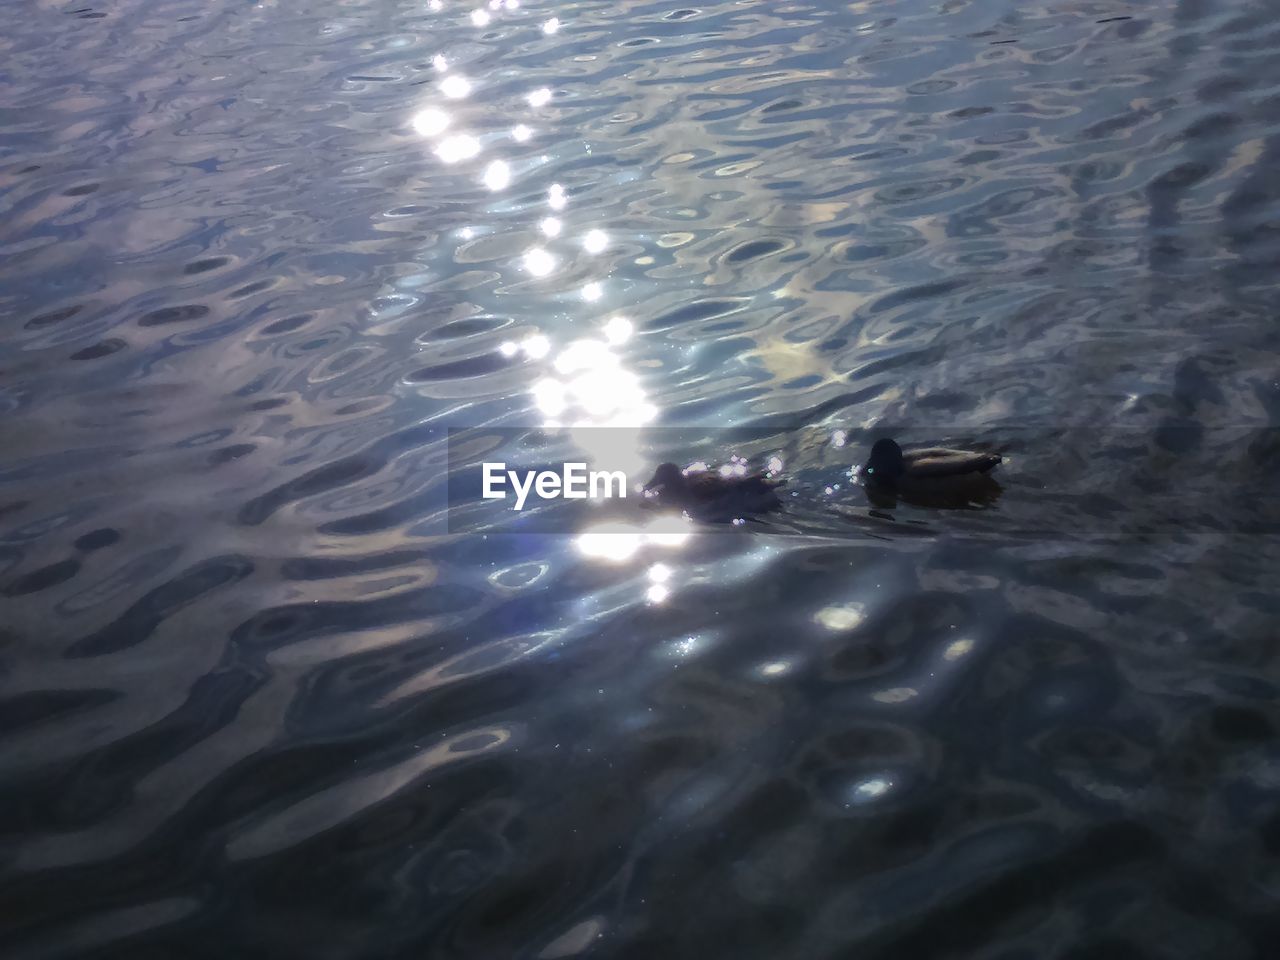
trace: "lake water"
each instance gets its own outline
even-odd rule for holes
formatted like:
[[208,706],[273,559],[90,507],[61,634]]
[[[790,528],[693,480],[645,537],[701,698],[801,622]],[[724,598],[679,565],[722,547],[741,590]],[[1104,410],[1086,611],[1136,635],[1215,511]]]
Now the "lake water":
[[[0,41],[0,948],[4,958],[910,958],[1266,958],[1280,941],[1280,515],[1273,478],[1280,468],[1280,13],[1273,3],[1214,0],[799,2],[248,2],[35,0],[10,8]],[[742,430],[790,476],[784,512],[746,526],[534,530],[448,497],[452,428],[508,453],[532,435],[580,448],[547,422],[605,427],[637,465],[728,459]],[[1002,497],[980,510],[870,505],[848,471],[882,433],[1003,451]]]

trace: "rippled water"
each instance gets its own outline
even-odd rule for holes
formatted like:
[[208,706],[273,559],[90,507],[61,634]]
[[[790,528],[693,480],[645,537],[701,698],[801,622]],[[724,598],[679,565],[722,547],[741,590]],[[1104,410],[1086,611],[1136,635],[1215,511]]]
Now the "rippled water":
[[[1280,16],[1272,4],[1195,0],[629,3],[115,1],[89,6],[40,0],[11,10],[0,40],[0,940],[3,956],[262,957],[1269,958],[1280,939],[1280,766],[1277,656],[1280,187]],[[445,499],[449,429],[536,427],[548,420],[637,427],[636,463],[674,456],[662,427],[706,435],[685,457],[727,457],[714,428],[755,429],[793,477],[787,512],[757,528],[681,535],[517,534],[518,522],[464,531]],[[846,481],[870,428],[1004,450],[1003,498],[984,510],[874,509]]]

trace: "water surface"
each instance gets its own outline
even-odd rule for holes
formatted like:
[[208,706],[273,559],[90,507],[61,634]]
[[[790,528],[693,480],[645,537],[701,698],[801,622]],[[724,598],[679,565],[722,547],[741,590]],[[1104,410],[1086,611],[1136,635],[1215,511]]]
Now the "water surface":
[[[1280,21],[1270,4],[1205,0],[616,3],[118,1],[90,6],[41,0],[10,12],[0,43],[0,936],[4,957],[271,957],[1248,958],[1272,955],[1280,881],[1275,471],[1280,464],[1276,264],[1280,261]],[[656,537],[466,529],[446,500],[449,429],[541,428],[547,421],[636,428],[635,461],[728,457],[721,429],[754,429],[793,477],[787,512],[757,527]],[[848,481],[870,429],[1003,450],[1003,497],[985,510],[874,509]],[[704,439],[672,451],[669,427]]]

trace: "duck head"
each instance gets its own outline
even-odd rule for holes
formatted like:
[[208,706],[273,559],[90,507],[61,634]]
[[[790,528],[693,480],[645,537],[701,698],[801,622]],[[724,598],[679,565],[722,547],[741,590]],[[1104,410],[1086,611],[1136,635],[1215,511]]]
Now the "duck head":
[[667,462],[659,465],[650,481],[644,487],[645,495],[652,496],[664,494],[670,496],[680,496],[686,489],[689,482],[680,467],[673,463]]
[[860,470],[868,483],[895,484],[905,471],[904,458],[900,447],[893,439],[885,438],[876,442],[866,463]]

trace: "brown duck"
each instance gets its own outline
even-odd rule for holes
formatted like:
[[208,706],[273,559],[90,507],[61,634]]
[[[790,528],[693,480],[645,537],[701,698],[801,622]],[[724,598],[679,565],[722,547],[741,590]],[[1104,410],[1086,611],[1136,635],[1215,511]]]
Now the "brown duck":
[[1000,492],[999,484],[988,474],[1004,460],[999,454],[932,447],[904,451],[894,440],[886,438],[876,442],[867,461],[859,470],[869,495],[883,499],[899,496],[908,502],[918,502],[930,505],[953,505],[974,501],[992,501]]
[[660,465],[644,488],[644,495],[654,506],[680,509],[692,518],[709,522],[725,522],[777,509],[782,504],[775,491],[786,480],[773,477],[763,471],[740,475],[724,475],[714,470],[687,472],[670,462]]

